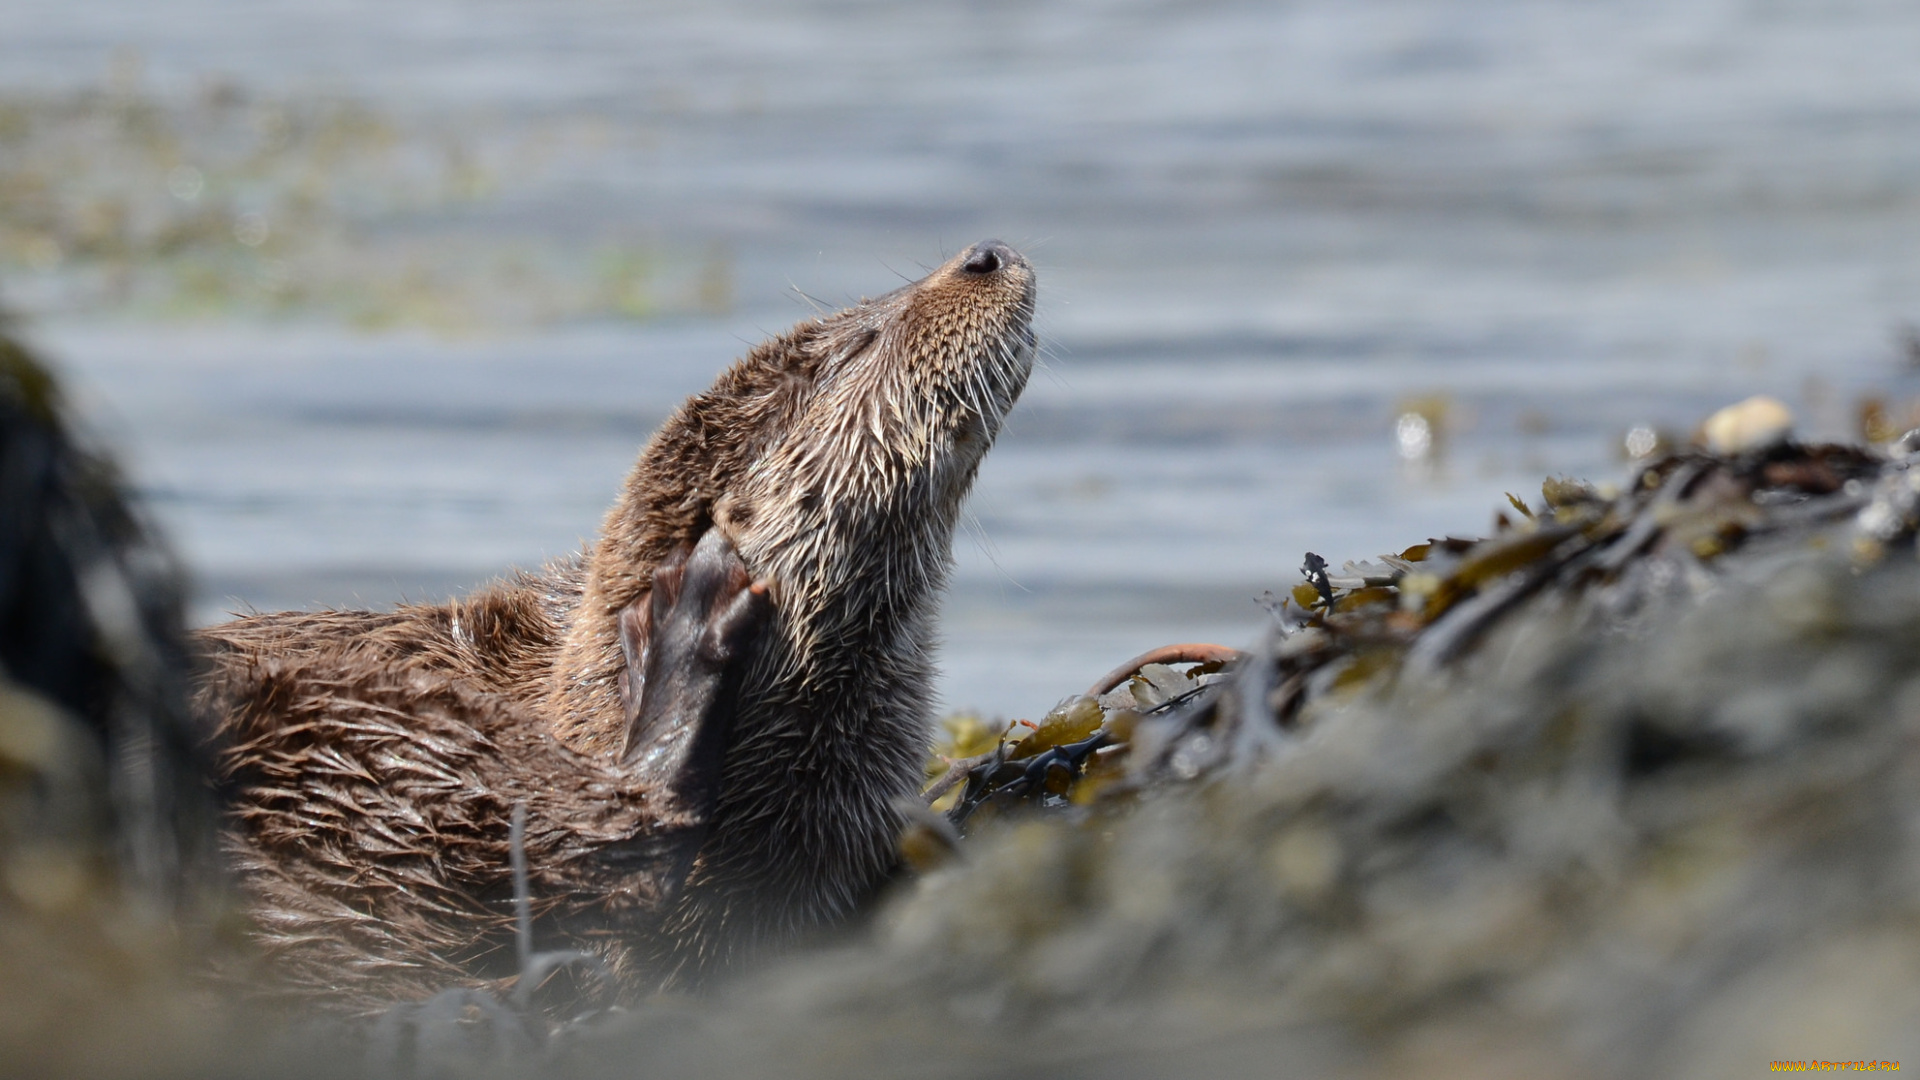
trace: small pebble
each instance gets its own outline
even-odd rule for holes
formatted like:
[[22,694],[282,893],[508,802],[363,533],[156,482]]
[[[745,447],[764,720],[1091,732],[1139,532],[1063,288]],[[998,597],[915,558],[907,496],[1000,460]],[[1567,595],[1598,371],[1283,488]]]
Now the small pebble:
[[1702,425],[1702,440],[1708,449],[1718,454],[1735,455],[1767,448],[1785,441],[1791,432],[1793,420],[1790,410],[1776,399],[1765,396],[1755,396],[1717,411]]

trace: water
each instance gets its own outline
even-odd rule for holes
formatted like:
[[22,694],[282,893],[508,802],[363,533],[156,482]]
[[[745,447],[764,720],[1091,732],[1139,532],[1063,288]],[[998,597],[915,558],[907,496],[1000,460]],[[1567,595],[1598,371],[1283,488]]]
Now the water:
[[[565,253],[620,238],[724,264],[729,304],[636,322],[597,317],[368,334],[318,315],[181,321],[47,303],[33,333],[67,368],[198,575],[202,620],[242,605],[375,604],[452,594],[504,568],[566,553],[589,535],[650,426],[751,342],[825,304],[883,291],[985,235],[1021,245],[1039,267],[1045,362],[982,473],[946,613],[945,703],[1029,716],[1134,652],[1175,639],[1247,640],[1263,616],[1253,596],[1292,585],[1306,549],[1339,561],[1397,549],[1434,534],[1483,532],[1507,490],[1529,496],[1548,471],[1618,480],[1620,434],[1639,422],[1686,432],[1711,408],[1762,390],[1787,399],[1811,434],[1849,434],[1860,394],[1920,395],[1894,339],[1920,310],[1920,9],[1897,3],[1126,3],[973,4],[488,2],[316,3],[202,0],[134,8],[104,0],[14,1],[0,15],[0,93],[46,93],[97,82],[136,51],[150,92],[182,100],[215,77],[288,98],[349,96],[389,115],[413,146],[454,140],[490,177],[488,195],[456,206],[376,207],[352,223],[369,235],[482,253],[537,241]],[[1395,455],[1393,419],[1413,398],[1446,399],[1444,456],[1410,468]],[[31,310],[51,279],[15,267],[0,282]]]

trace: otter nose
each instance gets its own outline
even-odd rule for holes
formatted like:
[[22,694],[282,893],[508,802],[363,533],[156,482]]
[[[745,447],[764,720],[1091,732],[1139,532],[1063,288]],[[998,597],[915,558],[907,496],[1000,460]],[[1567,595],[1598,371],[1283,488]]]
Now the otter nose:
[[973,246],[962,264],[961,269],[969,274],[984,275],[993,273],[1005,266],[1017,264],[1022,258],[1012,248],[997,240],[985,240]]

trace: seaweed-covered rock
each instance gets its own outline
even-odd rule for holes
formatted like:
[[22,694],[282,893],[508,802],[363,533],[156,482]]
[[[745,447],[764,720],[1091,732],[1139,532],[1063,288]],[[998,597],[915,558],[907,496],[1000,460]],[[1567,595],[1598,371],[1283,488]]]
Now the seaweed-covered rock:
[[1339,574],[1310,559],[1306,588],[1281,606],[1273,637],[1208,687],[1155,671],[1061,738],[1110,740],[1046,784],[1014,790],[1020,763],[1057,750],[988,749],[948,812],[1009,801],[992,823],[973,816],[959,854],[901,895],[870,937],[742,986],[712,1013],[646,1020],[579,1058],[588,1072],[640,1047],[659,1064],[822,1073],[1145,1075],[1751,1075],[1777,1061],[1911,1061],[1920,1056],[1920,575],[1913,537],[1920,471],[1898,454],[1784,444],[1733,459],[1692,452],[1649,467],[1624,494],[1556,482],[1502,534],[1480,541],[1444,541]]
[[[936,760],[947,772],[929,794],[946,792],[947,816],[958,825],[983,806],[1004,806],[1015,798],[1057,806],[1137,793],[1165,781],[1189,781],[1221,769],[1243,769],[1286,745],[1360,691],[1447,672],[1504,624],[1550,609],[1578,613],[1581,633],[1595,638],[1647,632],[1718,587],[1723,577],[1832,550],[1843,552],[1854,572],[1882,560],[1890,544],[1911,549],[1920,507],[1920,463],[1896,447],[1891,457],[1857,447],[1772,442],[1739,457],[1695,451],[1665,457],[1641,471],[1626,491],[1605,493],[1580,481],[1549,479],[1535,508],[1509,495],[1517,521],[1502,515],[1494,537],[1436,539],[1335,572],[1318,555],[1307,553],[1301,583],[1271,604],[1273,632],[1237,662],[1231,685],[1223,681],[1218,658],[1180,672],[1160,662],[1121,669],[1088,697],[1067,700],[1030,734],[1013,727],[996,741],[972,734],[974,757],[960,757],[953,743],[936,749]],[[1083,716],[1072,755],[1053,750],[1045,786],[1024,777],[1056,742],[1043,733],[1069,715]],[[1209,646],[1178,646],[1158,652],[1195,660]]]

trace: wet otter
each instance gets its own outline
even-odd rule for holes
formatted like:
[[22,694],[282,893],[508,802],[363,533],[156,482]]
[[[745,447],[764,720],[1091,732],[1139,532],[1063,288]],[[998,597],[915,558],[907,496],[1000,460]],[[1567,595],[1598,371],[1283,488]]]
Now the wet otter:
[[914,789],[927,743],[934,613],[960,504],[1031,367],[1035,274],[1007,245],[987,240],[905,288],[798,327],[755,348],[672,416],[647,444],[593,545],[576,559],[504,581],[455,602],[372,612],[289,613],[242,618],[204,632],[210,666],[198,702],[228,738],[222,769],[238,794],[229,846],[254,905],[255,934],[284,985],[305,996],[361,1007],[512,973],[507,821],[515,801],[529,805],[526,845],[542,947],[562,942],[600,954],[630,994],[702,980],[766,946],[843,915],[889,868],[898,798]]

